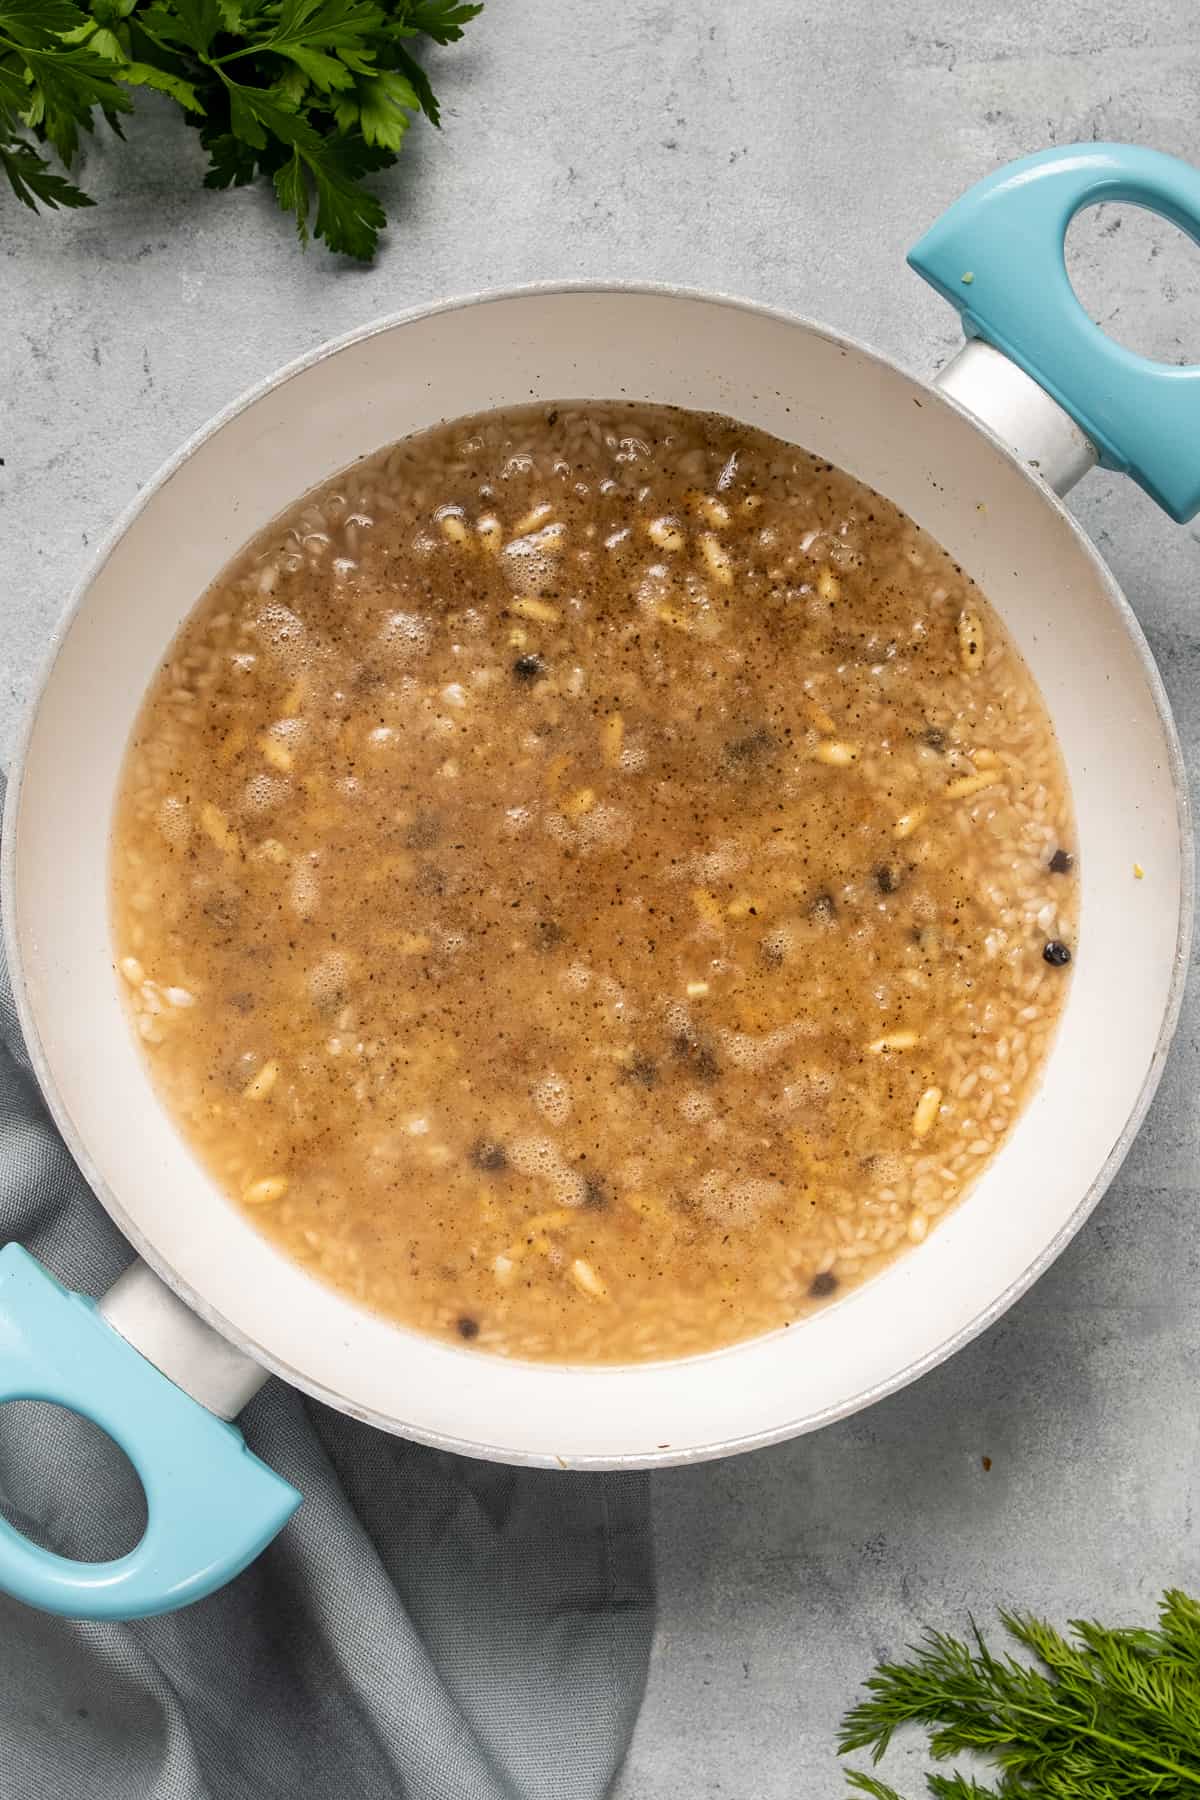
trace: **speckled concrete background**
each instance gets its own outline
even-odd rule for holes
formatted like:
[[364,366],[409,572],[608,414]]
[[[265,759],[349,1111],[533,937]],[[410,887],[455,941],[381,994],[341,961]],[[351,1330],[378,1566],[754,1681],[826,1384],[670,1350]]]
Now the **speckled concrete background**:
[[[997,163],[1054,141],[1125,137],[1200,161],[1200,26],[1192,0],[885,5],[723,0],[494,0],[463,46],[442,58],[446,131],[418,128],[385,189],[393,226],[377,264],[365,272],[298,249],[263,195],[208,195],[182,178],[199,167],[191,137],[151,101],[122,148],[98,141],[86,177],[103,204],[91,213],[38,221],[0,199],[0,516],[3,522],[0,755],[68,591],[106,524],[179,441],[252,381],[327,336],[401,306],[495,283],[563,275],[653,277],[745,293],[830,321],[924,371],[939,365],[957,340],[950,313],[901,266],[905,248],[951,198]],[[1192,1001],[1152,1117],[1108,1201],[1060,1262],[999,1326],[917,1387],[820,1436],[724,1465],[664,1474],[656,1482],[663,1617],[646,1701],[620,1800],[832,1800],[841,1790],[832,1749],[835,1720],[878,1651],[1000,1599],[1063,1616],[1084,1611],[1143,1617],[1166,1581],[1200,1586],[1200,1540],[1192,1514],[1200,1469],[1200,1227],[1197,1220],[1198,1010]],[[1077,506],[1141,615],[1178,713],[1193,772],[1200,747],[1200,531],[1173,527],[1127,484],[1093,475]],[[1200,359],[1200,254],[1151,220],[1104,211],[1081,219],[1071,239],[1078,289],[1115,334],[1167,360]]]

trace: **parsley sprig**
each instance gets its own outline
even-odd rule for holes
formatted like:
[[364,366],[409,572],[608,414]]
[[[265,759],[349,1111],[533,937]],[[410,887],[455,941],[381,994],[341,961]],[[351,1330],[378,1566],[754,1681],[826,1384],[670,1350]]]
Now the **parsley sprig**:
[[120,136],[122,115],[132,108],[131,88],[148,87],[171,97],[198,131],[209,160],[205,186],[222,189],[269,177],[281,208],[293,215],[302,244],[313,234],[332,250],[369,260],[387,220],[382,205],[362,179],[395,161],[413,118],[420,114],[439,125],[438,101],[415,53],[417,39],[449,45],[483,8],[460,0],[172,0],[93,0],[86,9],[69,0],[0,0],[0,164],[16,197],[31,208],[82,207],[94,203],[66,174],[78,156],[81,132],[92,132],[98,115]]
[[[1084,1620],[1072,1623],[1070,1640],[1038,1618],[1002,1613],[1004,1629],[1034,1662],[994,1654],[974,1624],[970,1643],[930,1631],[905,1662],[880,1665],[866,1684],[867,1695],[844,1719],[839,1748],[843,1754],[869,1747],[877,1764],[899,1726],[915,1723],[928,1728],[930,1755],[939,1762],[967,1753],[985,1759],[996,1772],[994,1786],[971,1774],[928,1774],[927,1792],[939,1800],[1200,1800],[1200,1603],[1175,1589],[1161,1599],[1158,1629],[1107,1628]],[[880,1800],[903,1800],[896,1790],[872,1774],[856,1770],[847,1775],[852,1791]]]

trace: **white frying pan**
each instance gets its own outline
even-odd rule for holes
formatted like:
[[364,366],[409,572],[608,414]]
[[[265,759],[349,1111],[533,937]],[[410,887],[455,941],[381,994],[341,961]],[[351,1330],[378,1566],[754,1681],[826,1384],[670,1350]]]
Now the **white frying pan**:
[[[148,1532],[130,1556],[87,1566],[40,1551],[0,1521],[0,1586],[38,1606],[82,1617],[131,1617],[181,1606],[231,1578],[279,1528],[300,1498],[246,1450],[231,1420],[271,1372],[379,1428],[480,1457],[569,1468],[644,1467],[725,1455],[810,1430],[888,1394],[950,1354],[1013,1303],[1080,1227],[1123,1158],[1155,1087],[1177,1017],[1191,925],[1191,844],[1180,752],[1159,678],[1128,603],[1058,498],[1098,459],[1131,473],[1178,519],[1200,507],[1200,369],[1161,369],[1114,346],[1081,313],[1066,278],[1062,241],[1073,213],[1102,198],[1145,203],[1200,238],[1200,173],[1147,150],[1086,144],[1026,159],[971,190],[910,258],[965,314],[968,344],[932,387],[827,329],[729,299],[660,288],[540,286],[437,306],[362,330],[292,365],[241,400],[180,451],[117,526],[67,611],[8,789],[3,871],[6,938],[22,1023],[48,1107],[94,1190],[141,1257],[97,1306],[64,1292],[16,1245],[0,1252],[0,1398],[52,1399],[90,1416],[125,1448],[148,1490]],[[110,813],[130,724],[167,643],[225,561],[289,502],[368,451],[444,419],[521,401],[626,396],[723,413],[812,449],[892,498],[950,551],[996,605],[1040,685],[1059,732],[1077,808],[1083,908],[1076,966],[1064,1019],[1039,1092],[975,1190],[920,1248],[802,1325],[702,1357],[630,1367],[544,1366],[490,1357],[422,1336],[362,1310],[279,1253],[213,1185],[156,1101],[118,994],[109,938],[107,864]]]

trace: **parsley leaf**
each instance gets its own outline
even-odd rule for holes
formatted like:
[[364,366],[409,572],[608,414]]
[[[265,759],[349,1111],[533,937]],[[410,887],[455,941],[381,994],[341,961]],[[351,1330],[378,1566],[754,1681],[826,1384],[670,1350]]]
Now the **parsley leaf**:
[[372,54],[370,41],[383,22],[383,11],[369,0],[283,0],[277,25],[270,35],[260,42],[258,49],[291,55],[296,49],[317,48],[335,51],[343,55],[358,50],[368,55]]
[[53,209],[58,207],[75,208],[93,206],[94,202],[66,178],[58,173],[27,144],[19,141],[0,143],[0,161],[15,196],[31,209],[36,211],[39,203]]
[[335,112],[339,126],[348,131],[358,124],[366,143],[392,151],[398,151],[411,121],[407,109],[418,110],[421,103],[411,81],[401,71],[383,71],[374,76],[356,80],[353,94],[339,99]]
[[204,57],[211,47],[222,22],[217,0],[164,0],[159,4],[151,5],[140,20],[149,36],[168,43],[175,43]]
[[329,248],[365,260],[372,254],[379,231],[387,220],[380,202],[358,182],[361,174],[381,165],[371,157],[367,146],[350,136],[326,143],[321,158],[307,161],[316,186],[317,202],[314,236],[325,240]]
[[463,4],[461,0],[416,0],[408,9],[408,23],[413,32],[426,34],[438,44],[445,45],[459,40],[462,35],[462,27],[477,15],[481,9],[480,5]]
[[80,127],[90,132],[92,110],[98,106],[107,114],[131,110],[132,101],[113,79],[114,67],[107,59],[82,46],[45,48],[28,45],[16,49],[16,57],[24,63],[30,90],[27,104],[21,115],[23,121],[49,142],[68,166],[78,151],[78,134]]
[[37,48],[53,47],[56,39],[87,24],[87,15],[68,0],[6,0],[0,7],[0,34],[21,44]]
[[247,186],[255,179],[258,171],[257,161],[251,149],[229,132],[223,132],[203,140],[210,159],[203,185],[211,189]]
[[218,190],[269,178],[281,209],[294,217],[300,241],[319,237],[331,250],[363,259],[373,255],[387,216],[364,179],[395,161],[415,116],[440,124],[437,99],[416,52],[419,39],[450,45],[483,8],[466,0],[93,0],[85,7],[68,0],[0,0],[0,161],[15,196],[28,207],[78,206],[92,203],[41,152],[48,145],[69,168],[78,151],[80,131],[92,131],[98,112],[120,136],[120,116],[132,108],[131,90],[149,86],[173,100],[198,131],[209,161],[203,185]]
[[198,113],[204,111],[194,86],[168,70],[149,63],[137,61],[124,61],[120,74],[120,80],[128,85],[145,86],[168,95],[187,111]]
[[274,187],[280,206],[295,215],[298,236],[302,244],[309,240],[309,219],[315,192],[316,212],[311,235],[324,240],[329,248],[364,260],[369,257],[386,218],[379,201],[357,180],[364,172],[378,165],[366,143],[348,136],[333,140],[296,144],[290,158],[274,172]]
[[395,66],[406,75],[414,91],[420,109],[433,125],[440,127],[440,114],[435,94],[421,65],[403,48],[397,45],[394,50]]

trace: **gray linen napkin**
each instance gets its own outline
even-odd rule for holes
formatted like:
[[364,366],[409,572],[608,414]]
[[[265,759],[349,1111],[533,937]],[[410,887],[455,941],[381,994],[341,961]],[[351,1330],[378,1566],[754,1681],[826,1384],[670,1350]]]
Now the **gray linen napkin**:
[[[626,1749],[643,1691],[654,1609],[647,1477],[516,1470],[464,1460],[376,1433],[271,1381],[239,1421],[253,1449],[304,1493],[306,1502],[267,1552],[227,1589],[182,1612],[130,1625],[79,1624],[44,1616],[0,1595],[0,1800],[531,1800],[599,1800],[607,1791]],[[20,1240],[68,1285],[98,1295],[129,1261],[129,1250],[94,1198],[45,1115],[16,1026],[7,971],[0,959],[0,1241]],[[97,1430],[62,1409],[0,1406],[0,1508],[33,1537],[64,1553],[101,1557],[131,1548],[145,1516],[140,1487],[123,1457]]]

